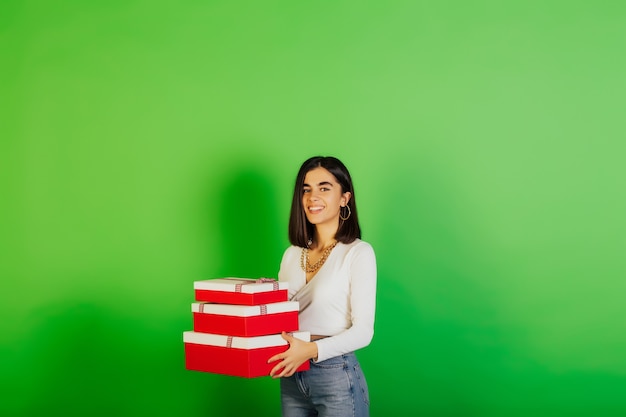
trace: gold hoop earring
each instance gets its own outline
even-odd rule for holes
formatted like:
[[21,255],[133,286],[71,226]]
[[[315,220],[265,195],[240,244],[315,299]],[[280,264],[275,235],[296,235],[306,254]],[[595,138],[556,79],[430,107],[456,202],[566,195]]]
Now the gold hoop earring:
[[351,215],[351,210],[349,206],[347,205],[346,204],[345,209],[346,207],[348,212],[346,217],[342,216],[341,209],[340,207],[340,211],[339,215],[340,219],[344,221],[348,220]]

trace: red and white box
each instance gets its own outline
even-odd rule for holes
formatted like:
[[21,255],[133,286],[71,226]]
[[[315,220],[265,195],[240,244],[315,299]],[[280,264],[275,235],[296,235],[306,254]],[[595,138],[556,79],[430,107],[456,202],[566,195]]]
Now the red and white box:
[[257,305],[288,301],[288,283],[268,278],[253,279],[247,278],[219,278],[199,281],[194,282],[195,297],[196,301],[225,304],[248,305]]
[[202,303],[192,303],[193,321],[193,330],[197,332],[244,337],[249,337],[276,334],[284,331],[289,332],[299,330],[298,317],[299,303],[295,301],[287,301],[275,303],[249,306],[245,305]]
[[[267,363],[268,358],[288,350],[288,344],[279,334],[253,337],[237,337],[196,332],[186,331],[183,336],[185,351],[185,369],[205,372],[250,378],[268,376],[271,370],[277,363]],[[292,332],[293,336],[304,341],[310,341],[310,332]],[[309,361],[305,361],[296,371],[304,371],[310,368]]]

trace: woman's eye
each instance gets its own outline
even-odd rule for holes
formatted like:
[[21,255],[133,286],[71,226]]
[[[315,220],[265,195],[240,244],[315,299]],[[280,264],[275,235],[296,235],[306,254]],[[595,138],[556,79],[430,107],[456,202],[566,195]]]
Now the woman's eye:
[[310,192],[310,189],[304,189],[303,191],[305,194]]
[[326,187],[323,187],[319,190],[323,191],[327,191],[330,189]]

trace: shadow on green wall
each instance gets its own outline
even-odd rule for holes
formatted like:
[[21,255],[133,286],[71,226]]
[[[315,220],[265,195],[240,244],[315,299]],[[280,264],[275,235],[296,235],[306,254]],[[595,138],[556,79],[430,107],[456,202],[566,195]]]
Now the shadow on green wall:
[[230,166],[212,179],[206,201],[208,213],[215,206],[219,207],[218,216],[214,221],[209,221],[208,235],[216,235],[219,243],[219,252],[208,255],[217,259],[215,270],[215,277],[229,276],[254,278],[261,277],[276,277],[282,252],[282,235],[286,233],[287,219],[279,218],[277,208],[276,186],[264,172],[267,168],[250,164],[238,164]]
[[[123,416],[138,415],[169,416],[174,415],[205,416],[278,415],[280,408],[278,381],[267,378],[248,379],[185,370],[181,332],[188,329],[190,318],[185,312],[184,323],[177,319],[179,313],[171,313],[171,321],[152,318],[150,311],[159,310],[153,304],[145,312],[141,307],[146,298],[135,294],[114,294],[114,298],[84,293],[80,299],[66,296],[33,310],[28,338],[17,349],[16,362],[26,364],[13,372],[17,374],[10,389],[15,394],[6,409],[16,411],[16,416],[53,415],[76,416]],[[203,205],[208,217],[205,222],[207,235],[219,242],[216,251],[207,255],[211,276],[276,277],[285,239],[286,221],[277,215],[276,188],[262,166],[241,162],[227,165],[206,184],[207,192]],[[76,277],[76,282],[83,282],[86,277]]]
[[[212,277],[243,277],[254,278],[265,277],[276,278],[282,253],[287,220],[279,218],[277,208],[276,186],[267,175],[268,169],[260,164],[233,158],[233,162],[223,168],[219,174],[211,177],[205,203],[207,213],[214,212],[217,205],[217,217],[207,222],[207,235],[219,242],[217,253],[208,254],[209,258],[215,259],[214,268],[210,270]],[[198,378],[206,388],[202,399],[205,403],[202,407],[208,415],[233,416],[252,415],[279,415],[280,411],[278,382],[267,377],[250,379],[221,375],[203,374]]]
[[158,323],[151,323],[148,318],[134,315],[129,310],[137,307],[129,304],[126,312],[115,311],[102,303],[71,300],[65,300],[60,303],[47,305],[45,314],[40,314],[31,336],[21,348],[17,360],[22,363],[21,372],[24,377],[13,378],[12,387],[3,387],[3,395],[12,393],[11,405],[6,404],[2,407],[13,416],[61,415],[70,417],[89,416],[137,416],[141,415],[164,416],[182,415],[203,416],[277,415],[279,409],[278,382],[267,378],[247,379],[185,370],[180,331]]
[[124,312],[116,311],[102,303],[91,301],[64,300],[58,303],[46,305],[45,310],[38,310],[32,321],[41,321],[33,327],[31,336],[21,351],[21,362],[27,365],[23,371],[29,376],[28,390],[23,391],[19,416],[51,415],[78,416],[144,415],[149,409],[149,415],[166,415],[191,405],[180,399],[175,389],[183,374],[179,357],[179,335],[164,335],[160,325],[132,314],[130,310],[138,306],[130,304],[121,308],[129,308]]

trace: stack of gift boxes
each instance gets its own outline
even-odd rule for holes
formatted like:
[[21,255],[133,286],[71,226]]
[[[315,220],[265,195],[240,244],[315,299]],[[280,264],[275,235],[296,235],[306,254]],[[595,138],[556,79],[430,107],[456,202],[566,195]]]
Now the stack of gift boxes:
[[[262,376],[267,376],[276,363],[267,364],[267,359],[288,349],[288,344],[281,336],[281,331],[290,332],[296,338],[306,341],[310,341],[310,334],[306,332],[298,332],[298,318],[299,302],[288,301],[287,283],[265,278],[259,279],[237,278],[222,278],[194,282],[195,298],[197,302],[192,303],[193,323],[193,331],[183,332],[186,368],[192,370],[251,378]],[[298,371],[310,369],[308,361],[299,366]]]

